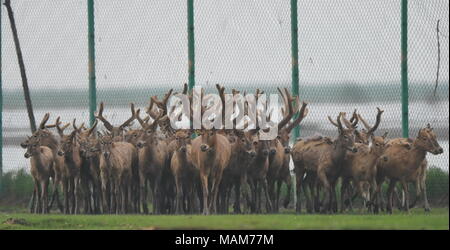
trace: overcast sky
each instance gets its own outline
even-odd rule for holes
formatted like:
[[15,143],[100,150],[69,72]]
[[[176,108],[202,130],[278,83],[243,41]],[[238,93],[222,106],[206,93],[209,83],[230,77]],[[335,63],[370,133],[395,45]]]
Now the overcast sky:
[[[298,0],[300,79],[303,84],[334,83],[349,81],[363,84],[369,82],[400,81],[400,0],[364,0],[352,1]],[[290,33],[290,1],[254,0],[235,0],[219,1],[195,0],[196,79],[198,84],[233,83],[245,84],[260,83],[289,84],[291,76]],[[99,88],[116,87],[167,85],[176,86],[187,81],[187,13],[185,0],[122,1],[116,0],[95,0],[97,84]],[[87,1],[75,0],[16,0],[12,2],[31,89],[64,88],[88,88],[87,61]],[[425,80],[433,82],[435,78],[437,61],[436,21],[441,18],[441,80],[448,81],[448,30],[449,1],[445,0],[409,1],[409,76],[411,81]],[[19,71],[6,9],[2,7],[3,85],[5,89],[21,88]]]

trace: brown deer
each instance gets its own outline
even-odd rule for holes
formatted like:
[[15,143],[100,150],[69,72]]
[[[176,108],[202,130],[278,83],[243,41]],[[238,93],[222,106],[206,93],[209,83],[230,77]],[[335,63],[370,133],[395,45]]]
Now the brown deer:
[[[387,211],[392,214],[392,204],[393,192],[395,185],[398,181],[402,184],[403,189],[405,192],[405,207],[406,211],[409,211],[409,203],[408,182],[412,180],[417,181],[417,176],[420,176],[421,168],[425,159],[427,152],[437,155],[443,153],[443,148],[437,143],[436,135],[430,125],[429,123],[426,127],[419,130],[417,138],[413,140],[411,145],[409,148],[403,143],[388,143],[384,153],[378,160],[377,165],[377,189],[376,194],[380,196],[380,187],[386,177],[390,180],[390,181],[387,193],[388,197],[387,204]],[[375,210],[377,213],[377,205]]]
[[[274,175],[273,180],[273,184],[269,181],[269,190],[272,190],[271,184],[272,185],[277,184],[276,194],[274,194],[273,203],[274,212],[278,212],[281,188],[282,183],[285,182],[288,190],[284,203],[284,207],[287,207],[290,200],[291,186],[291,176],[289,166],[291,155],[290,153],[291,149],[289,145],[290,139],[290,135],[293,129],[300,124],[303,119],[307,116],[308,110],[306,107],[307,103],[303,102],[301,107],[299,110],[299,100],[297,95],[295,101],[295,105],[293,108],[291,103],[294,101],[289,92],[285,87],[285,94],[278,88],[279,93],[280,93],[285,104],[282,112],[284,118],[278,125],[278,135],[276,139],[284,149],[276,151],[278,156],[283,158],[282,164]],[[289,121],[295,115],[295,121]],[[272,176],[270,172],[268,176]]]
[[171,164],[170,168],[175,179],[176,191],[176,208],[175,213],[180,214],[186,212],[193,213],[196,207],[195,196],[195,186],[196,182],[199,182],[199,172],[192,164],[191,151],[191,147],[190,143],[191,139],[191,131],[180,130],[176,132],[175,137],[176,149],[171,158]]
[[[79,131],[74,129],[68,136],[63,133],[65,126],[62,128],[60,127],[59,116],[57,122],[57,129],[60,136],[60,142],[58,152],[58,156],[63,157],[64,159],[64,167],[63,171],[64,173],[62,179],[63,191],[65,195],[65,205],[69,205],[67,204],[70,203],[70,211],[66,211],[72,214],[79,213],[82,200],[83,199],[82,195],[81,178],[81,170],[84,163],[80,152],[80,148],[78,143],[76,140],[76,136]],[[67,200],[68,197],[71,200]]]
[[[346,119],[345,114],[341,117],[347,128],[354,129],[355,135],[355,145],[358,149],[358,153],[348,152],[343,165],[341,192],[341,212],[344,210],[347,202],[344,202],[346,194],[350,194],[350,199],[348,200],[348,204],[352,210],[352,200],[359,194],[363,199],[365,204],[370,205],[370,193],[373,193],[376,187],[375,174],[376,176],[376,168],[375,164],[377,159],[383,152],[387,134],[386,132],[382,137],[374,136],[374,133],[379,126],[381,120],[381,116],[384,111],[377,108],[376,122],[374,126],[369,126],[367,122],[363,119],[361,115],[356,113],[356,108],[350,121]],[[352,198],[351,182],[356,185],[357,193]],[[359,131],[356,128],[359,121],[363,123],[366,129]],[[373,142],[370,146],[369,139]]]
[[[56,199],[59,209],[63,212],[64,208],[60,202],[59,197],[57,186],[60,185],[61,175],[61,169],[64,163],[62,158],[57,155],[59,140],[47,129],[56,127],[56,124],[46,125],[47,122],[51,114],[46,113],[43,118],[39,126],[37,131],[30,137],[28,137],[25,141],[21,143],[21,147],[26,149],[29,144],[38,143],[39,146],[44,146],[48,147],[52,150],[54,162],[53,166],[54,170],[54,176],[52,176],[53,186],[54,193],[53,193],[51,202],[50,203],[49,208],[50,210],[55,199]],[[32,195],[32,200],[31,204],[30,211],[34,211],[35,198],[37,194],[35,189]]]
[[[296,212],[301,212],[300,196],[299,197],[303,179],[305,172],[317,177],[318,180],[325,190],[325,206],[321,207],[323,212],[334,212],[337,210],[336,201],[335,185],[341,173],[342,164],[347,151],[357,152],[357,149],[354,145],[354,129],[344,129],[341,122],[341,117],[344,113],[340,113],[335,123],[329,116],[328,118],[330,122],[338,128],[339,135],[331,144],[326,142],[325,140],[299,140],[294,146],[292,153],[295,169],[297,181],[297,203]],[[309,196],[306,194],[307,203],[311,203]]]
[[[217,201],[219,189],[224,169],[229,165],[231,154],[231,146],[227,137],[219,133],[215,128],[207,130],[201,125],[202,129],[197,131],[198,136],[192,142],[192,160],[193,164],[199,171],[202,188],[203,202],[203,215],[209,215],[212,209],[212,213],[217,213]],[[204,110],[201,104],[201,116],[203,116]],[[224,112],[225,107],[222,106],[222,112]],[[193,118],[191,114],[191,123]],[[203,96],[203,89],[202,91],[202,98]]]
[[[382,136],[377,136],[371,135],[371,142],[370,146],[365,144],[355,143],[356,147],[358,148],[358,152],[354,153],[348,152],[343,167],[342,173],[341,196],[341,213],[345,210],[345,206],[344,200],[351,181],[356,187],[357,193],[362,197],[365,203],[369,205],[371,202],[370,194],[373,194],[377,186],[376,181],[376,175],[377,171],[376,167],[376,163],[379,157],[383,154],[385,148],[387,132]],[[351,204],[352,198],[349,199],[351,209],[352,202]]]
[[49,212],[48,201],[48,187],[51,176],[54,176],[53,164],[54,164],[53,154],[50,148],[45,146],[39,146],[39,136],[37,140],[31,143],[29,142],[27,146],[27,151],[24,156],[26,158],[30,158],[31,168],[31,174],[34,180],[34,190],[36,191],[37,201],[37,205],[34,212],[37,213],[41,213],[45,214]]
[[[106,210],[116,214],[123,213],[127,213],[129,210],[129,198],[132,197],[131,192],[133,165],[136,165],[138,161],[138,154],[136,149],[131,143],[114,141],[114,137],[111,135],[100,135],[99,140],[101,153],[99,162],[102,180],[103,197],[110,195],[111,198],[111,207],[106,206]],[[110,194],[105,190],[109,183]]]
[[136,145],[138,149],[140,195],[142,208],[144,213],[148,213],[147,198],[147,183],[149,183],[152,194],[153,208],[153,213],[157,214],[163,212],[162,203],[161,182],[164,169],[166,168],[170,170],[170,165],[168,157],[167,143],[157,135],[158,117],[150,124],[141,119],[138,111],[136,117],[137,118],[142,127],[143,132],[137,141]]

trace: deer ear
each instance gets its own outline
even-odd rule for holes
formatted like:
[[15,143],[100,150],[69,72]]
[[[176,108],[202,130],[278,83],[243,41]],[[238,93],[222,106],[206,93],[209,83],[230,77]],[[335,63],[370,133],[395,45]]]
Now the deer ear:
[[387,130],[383,135],[382,138],[385,139],[387,138],[388,132]]

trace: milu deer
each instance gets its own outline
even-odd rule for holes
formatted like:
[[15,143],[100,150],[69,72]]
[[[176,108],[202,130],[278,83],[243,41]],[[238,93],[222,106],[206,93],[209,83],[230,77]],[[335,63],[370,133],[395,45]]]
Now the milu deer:
[[49,212],[48,193],[48,186],[50,181],[50,177],[54,176],[54,172],[53,167],[54,163],[53,154],[50,148],[45,146],[39,146],[39,137],[36,141],[28,143],[27,147],[27,151],[24,156],[26,158],[30,158],[31,168],[31,174],[34,180],[34,189],[36,193],[37,201],[37,205],[35,208],[35,213],[41,213],[45,214]]
[[[381,195],[380,187],[386,177],[390,180],[390,181],[387,193],[387,209],[388,213],[392,213],[392,201],[394,188],[397,182],[400,182],[405,192],[405,208],[407,212],[409,209],[409,201],[408,182],[417,178],[423,165],[427,152],[437,155],[443,153],[443,148],[437,143],[436,135],[430,125],[429,123],[425,128],[420,129],[416,138],[412,142],[409,148],[402,143],[392,143],[387,146],[383,155],[378,159],[377,166],[377,188],[376,195]],[[377,213],[377,205],[375,211]]]
[[[386,141],[387,132],[382,136],[377,136],[371,135],[370,140],[371,144],[369,145],[355,143],[355,145],[358,149],[358,152],[354,153],[348,153],[344,162],[341,177],[342,175],[341,194],[341,213],[345,210],[346,205],[344,202],[345,196],[348,192],[350,182],[352,182],[356,187],[357,194],[361,196],[366,204],[369,205],[371,201],[370,194],[373,194],[377,186],[376,181],[376,175],[377,171],[376,167],[376,163],[379,157],[383,154],[387,140]],[[352,198],[350,196],[349,203],[351,209],[352,202]]]
[[144,213],[148,213],[147,198],[147,189],[149,183],[152,194],[153,208],[153,213],[157,214],[162,212],[162,194],[160,191],[163,171],[166,167],[170,172],[170,163],[168,157],[167,143],[157,135],[158,117],[150,124],[141,119],[139,115],[139,109],[136,116],[136,117],[141,125],[143,131],[137,141],[136,145],[138,149],[139,171],[140,196],[142,209]]
[[[346,204],[344,201],[347,193],[350,196],[347,204],[352,208],[352,200],[359,194],[363,199],[365,204],[370,205],[370,193],[374,193],[376,186],[375,175],[376,177],[376,161],[383,152],[386,141],[387,132],[382,136],[375,136],[374,133],[380,124],[381,116],[384,111],[377,108],[376,122],[374,126],[369,126],[367,122],[363,119],[361,115],[357,114],[355,110],[350,121],[346,119],[345,114],[341,118],[347,128],[354,129],[355,135],[355,147],[358,148],[358,153],[348,152],[343,165],[341,192],[341,211],[345,210]],[[356,128],[358,121],[362,121],[367,130],[358,131]],[[357,187],[357,193],[352,198],[350,181]]]
[[[200,135],[192,141],[192,160],[193,164],[199,171],[202,188],[203,202],[203,208],[202,213],[209,216],[210,212],[217,213],[217,201],[219,189],[224,169],[228,167],[231,155],[231,146],[227,137],[221,134],[214,128],[207,130],[201,125],[201,130],[195,131]],[[200,112],[202,117],[204,112],[203,106],[202,104]],[[225,107],[222,106],[222,112],[224,112]],[[193,117],[191,115],[191,123]]]
[[[103,135],[99,134],[99,140],[101,153],[99,162],[102,180],[103,197],[110,195],[110,207],[107,203],[105,210],[115,214],[124,213],[128,213],[130,205],[129,200],[132,197],[131,192],[133,168],[133,165],[137,165],[138,161],[138,153],[136,149],[132,144],[125,142],[114,141],[114,137],[109,134]],[[105,190],[109,186],[110,194]]]
[[176,200],[175,204],[176,208],[175,213],[179,214],[184,213],[192,213],[196,210],[197,204],[195,194],[196,183],[198,185],[200,181],[199,176],[199,171],[193,165],[191,155],[191,147],[190,143],[191,139],[191,132],[188,130],[180,130],[176,132],[175,137],[176,149],[171,158],[171,163],[170,168],[175,180],[176,190]]
[[[294,146],[292,154],[297,178],[297,206],[296,211],[299,212],[301,211],[299,195],[302,185],[303,177],[305,172],[310,172],[313,176],[317,176],[318,180],[325,190],[325,204],[321,209],[322,212],[336,212],[337,208],[336,204],[337,204],[335,188],[336,183],[341,173],[343,161],[346,155],[347,151],[357,152],[357,148],[354,145],[354,129],[346,129],[342,126],[341,119],[342,113],[340,113],[335,123],[329,116],[328,118],[331,123],[337,126],[339,134],[337,138],[331,144],[317,140],[306,141],[302,140],[298,141]],[[308,204],[310,202],[308,195],[306,195]]]
[[[291,156],[291,149],[289,145],[290,139],[290,135],[293,129],[301,123],[301,121],[308,115],[307,103],[303,102],[301,107],[299,107],[299,102],[298,95],[295,101],[295,105],[293,108],[291,104],[294,100],[286,88],[284,95],[280,88],[277,88],[281,95],[285,104],[282,113],[284,118],[278,125],[278,135],[276,139],[280,143],[284,150],[277,151],[277,154],[283,157],[283,161],[277,173],[275,173],[274,180],[277,186],[276,190],[276,194],[274,196],[273,204],[274,212],[278,212],[281,188],[282,183],[285,182],[287,186],[287,195],[284,202],[284,207],[288,207],[287,206],[290,200],[291,188],[291,177],[289,164]],[[289,120],[295,115],[294,122]],[[271,184],[269,181],[269,190],[271,190]]]
[[[21,147],[26,149],[29,144],[38,143],[39,146],[44,146],[49,147],[52,151],[54,162],[53,166],[54,170],[54,179],[52,176],[53,184],[53,188],[54,192],[50,204],[49,209],[51,209],[54,200],[56,199],[59,208],[63,213],[63,208],[60,202],[59,197],[57,186],[61,184],[61,168],[63,168],[64,162],[63,158],[57,155],[59,140],[47,129],[56,127],[56,124],[46,125],[47,122],[51,114],[46,113],[43,118],[37,130],[32,136],[27,138],[27,140],[21,143]],[[35,189],[32,195],[32,200],[31,204],[30,211],[34,211],[34,204],[35,198],[37,194]],[[70,125],[69,123],[66,127]]]
[[60,127],[59,119],[57,119],[57,129],[60,136],[60,142],[58,151],[58,155],[64,158],[64,165],[62,185],[65,198],[64,202],[67,208],[64,209],[69,209],[68,205],[70,202],[70,211],[65,212],[73,214],[80,212],[81,203],[83,199],[82,195],[81,178],[81,170],[84,163],[80,152],[80,148],[78,143],[76,140],[77,130],[73,130],[68,136],[63,133],[64,129]]

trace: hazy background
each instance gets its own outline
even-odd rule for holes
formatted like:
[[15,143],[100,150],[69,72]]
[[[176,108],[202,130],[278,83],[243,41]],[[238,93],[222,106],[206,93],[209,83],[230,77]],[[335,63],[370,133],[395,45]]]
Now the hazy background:
[[[308,136],[317,132],[332,136],[336,134],[335,128],[325,119],[327,115],[337,116],[339,111],[351,112],[356,107],[370,123],[374,123],[377,106],[385,110],[378,133],[389,131],[389,137],[401,137],[400,72],[400,0],[354,0],[326,1],[298,0],[300,98],[309,102],[310,115],[302,122],[301,135]],[[114,123],[123,122],[129,114],[128,103],[133,101],[140,107],[146,106],[150,95],[161,94],[171,88],[181,88],[182,83],[187,82],[187,16],[186,1],[168,0],[139,1],[95,0],[96,71],[99,102],[106,101],[105,114]],[[260,88],[274,94],[277,87],[291,87],[290,1],[250,0],[209,1],[194,0],[195,24],[196,84],[211,88],[217,83],[224,84],[228,90],[233,87],[250,91]],[[45,112],[51,112],[51,123],[59,114],[66,122],[76,117],[78,121],[88,121],[88,80],[87,1],[29,0],[14,0],[11,5],[14,11],[37,121],[38,123]],[[409,30],[410,134],[413,138],[419,129],[429,122],[434,126],[446,153],[428,157],[430,164],[448,170],[449,51],[448,46],[449,0],[409,0]],[[2,5],[2,67],[4,106],[3,120],[4,142],[4,171],[29,166],[18,143],[29,133],[28,117],[25,110],[19,71],[6,9]],[[440,19],[441,68],[437,95],[433,94],[437,63],[436,22]]]

